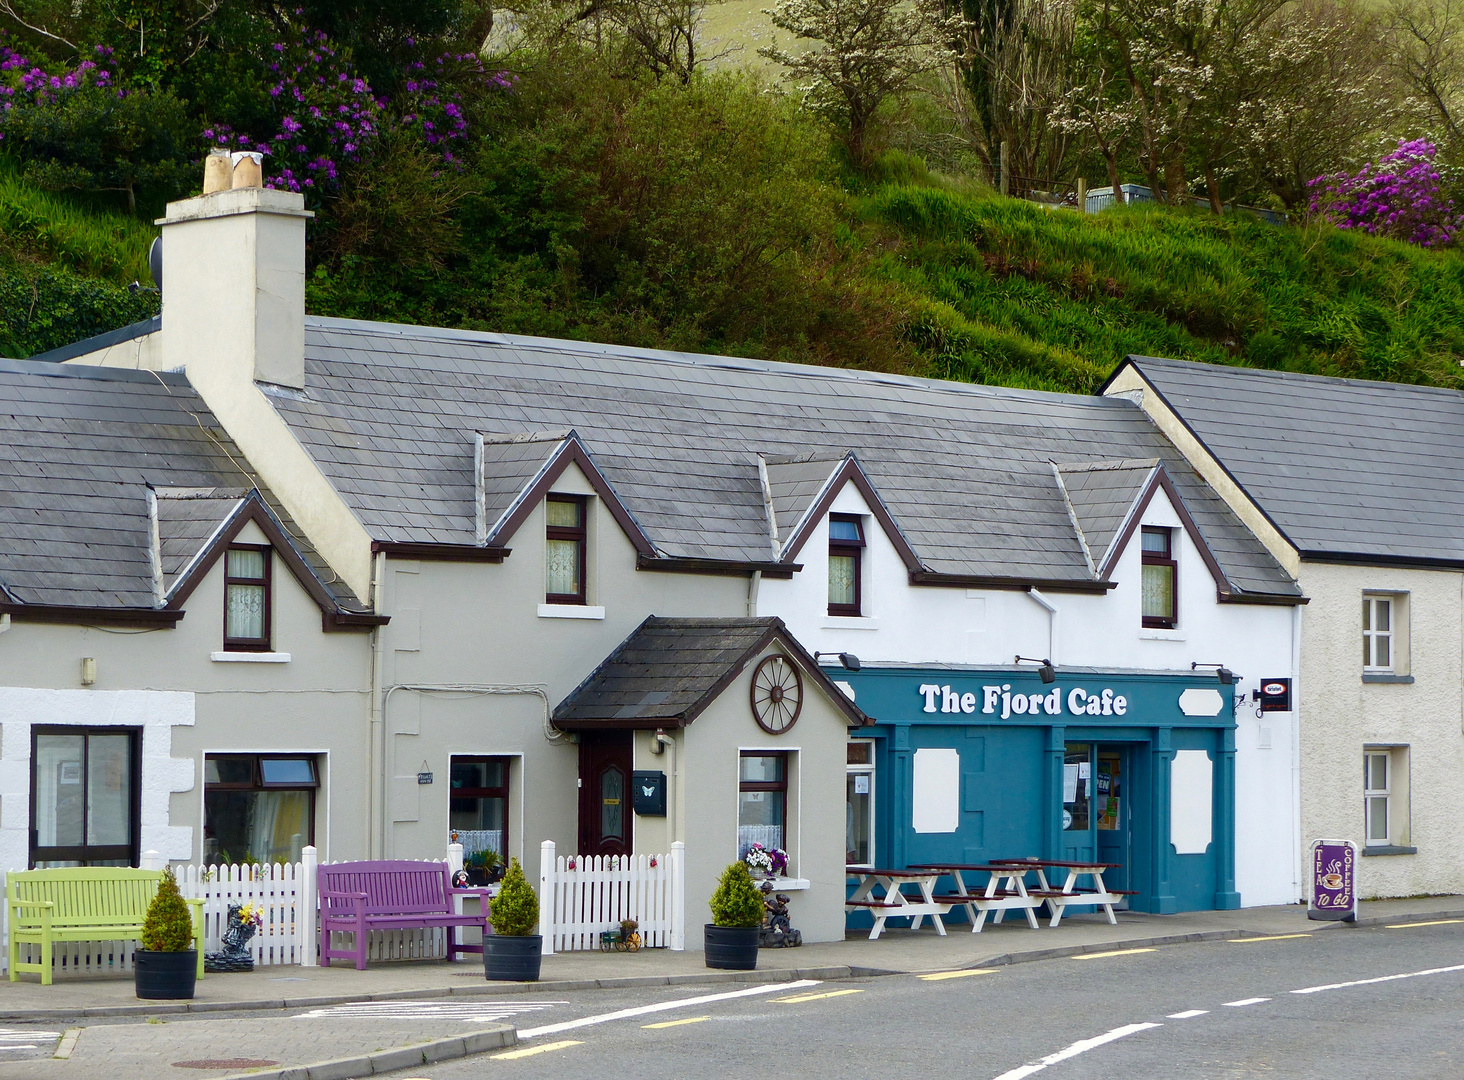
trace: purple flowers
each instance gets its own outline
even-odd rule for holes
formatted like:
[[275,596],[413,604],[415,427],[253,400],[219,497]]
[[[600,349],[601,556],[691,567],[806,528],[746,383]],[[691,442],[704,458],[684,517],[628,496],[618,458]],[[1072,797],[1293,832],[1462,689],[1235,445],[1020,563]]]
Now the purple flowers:
[[1458,212],[1453,201],[1443,193],[1443,177],[1436,163],[1436,146],[1422,139],[1410,141],[1400,140],[1396,149],[1353,175],[1343,173],[1315,178],[1309,186],[1312,190],[1311,209],[1342,229],[1357,228],[1371,234],[1395,238],[1427,248],[1450,246],[1464,223],[1464,213]]
[[5,139],[4,116],[17,106],[34,105],[53,105],[73,93],[91,88],[113,89],[116,97],[125,97],[127,90],[112,87],[116,74],[111,67],[111,49],[99,45],[95,51],[98,61],[82,60],[72,68],[55,73],[46,71],[6,44],[4,34],[0,31],[0,103],[0,142]]

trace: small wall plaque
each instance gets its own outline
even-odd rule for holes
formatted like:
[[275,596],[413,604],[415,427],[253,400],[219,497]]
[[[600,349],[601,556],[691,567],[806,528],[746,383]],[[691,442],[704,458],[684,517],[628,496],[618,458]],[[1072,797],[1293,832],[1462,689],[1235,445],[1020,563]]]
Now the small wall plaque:
[[430,771],[422,771],[417,774],[417,781],[419,785],[431,785],[434,781],[434,774]]

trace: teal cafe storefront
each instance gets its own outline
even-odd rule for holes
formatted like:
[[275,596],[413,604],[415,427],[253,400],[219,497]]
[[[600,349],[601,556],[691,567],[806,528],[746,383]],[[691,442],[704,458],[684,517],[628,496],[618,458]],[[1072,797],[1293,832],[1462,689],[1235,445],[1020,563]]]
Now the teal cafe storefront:
[[979,864],[1020,857],[1119,864],[1104,876],[1109,888],[1132,890],[1130,909],[1155,913],[1238,908],[1241,901],[1234,884],[1235,728],[1233,690],[1213,673],[1101,672],[1059,668],[1052,683],[1043,682],[1036,668],[870,667],[838,674],[853,688],[858,706],[877,723],[858,731],[850,743],[846,848],[850,864],[896,868],[929,863]]

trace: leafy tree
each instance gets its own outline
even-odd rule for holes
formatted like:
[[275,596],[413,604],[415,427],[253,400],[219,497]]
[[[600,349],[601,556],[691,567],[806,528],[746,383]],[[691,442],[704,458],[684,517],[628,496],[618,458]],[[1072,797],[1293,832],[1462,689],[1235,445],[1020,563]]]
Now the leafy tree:
[[948,59],[954,24],[929,0],[781,0],[776,7],[764,10],[775,26],[812,46],[797,54],[775,44],[758,49],[759,54],[783,65],[798,83],[805,105],[836,123],[853,164],[864,168],[871,160],[870,130],[881,105]]
[[164,872],[157,891],[149,906],[142,929],[142,943],[145,950],[160,952],[179,952],[192,949],[195,943],[193,923],[188,905],[181,896],[172,869],[168,868]]
[[534,890],[527,880],[518,859],[514,857],[501,884],[498,895],[490,900],[490,911],[489,920],[496,935],[520,937],[531,936],[536,933],[539,917],[539,902]]

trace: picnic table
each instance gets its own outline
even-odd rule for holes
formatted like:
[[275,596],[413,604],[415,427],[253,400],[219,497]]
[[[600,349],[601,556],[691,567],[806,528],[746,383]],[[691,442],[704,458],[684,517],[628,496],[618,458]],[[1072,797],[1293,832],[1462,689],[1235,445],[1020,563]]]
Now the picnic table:
[[[846,873],[859,879],[854,892],[845,902],[846,909],[869,910],[874,917],[874,925],[868,939],[875,940],[880,936],[888,918],[911,918],[911,930],[919,928],[924,918],[928,915],[940,936],[946,936],[946,931],[941,917],[949,912],[952,905],[938,901],[933,895],[935,886],[941,875],[940,871],[918,868],[895,870],[853,866],[846,866]],[[902,887],[908,884],[915,884],[921,893],[918,898],[906,895]]]
[[[1104,870],[1121,868],[1120,864],[1027,858],[1014,860],[992,860],[993,864],[1034,872],[1038,879],[1038,888],[1053,912],[1049,926],[1056,927],[1068,907],[1102,907],[1111,925],[1117,924],[1112,905],[1121,902],[1123,896],[1136,895],[1134,890],[1110,890],[1103,881]],[[1049,883],[1046,873],[1048,869],[1066,871],[1066,879],[1061,889],[1054,889]],[[1077,881],[1083,877],[1091,878],[1091,889],[1077,890]]]
[[[935,901],[964,907],[972,924],[972,932],[981,933],[989,914],[995,912],[994,923],[999,924],[1008,910],[1022,910],[1031,929],[1039,929],[1035,909],[1046,899],[1060,894],[1044,887],[1030,891],[1024,881],[1030,866],[1013,862],[990,864],[918,864],[914,869],[928,870],[953,879],[957,892],[933,897]],[[964,874],[986,872],[989,876],[984,889],[969,889]]]

